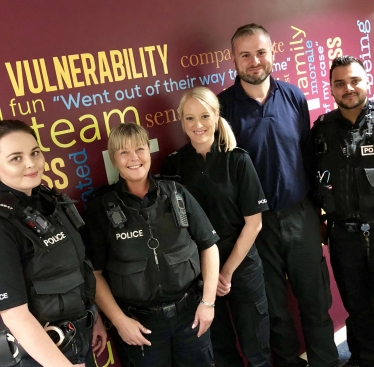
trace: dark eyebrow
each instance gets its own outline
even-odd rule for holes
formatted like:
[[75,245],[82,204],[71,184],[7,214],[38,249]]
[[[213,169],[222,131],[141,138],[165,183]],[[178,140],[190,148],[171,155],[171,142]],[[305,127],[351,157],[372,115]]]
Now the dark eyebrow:
[[[22,152],[14,152],[10,154],[5,158],[7,158],[13,155],[20,155],[24,153]],[[40,146],[35,146],[37,147],[32,148],[31,152],[32,150],[32,152],[40,148],[38,147]]]
[[[362,77],[360,76],[353,76],[348,79],[352,80],[357,79],[362,79]],[[343,79],[336,79],[338,80],[334,80],[333,83],[340,82],[345,82],[345,80]]]

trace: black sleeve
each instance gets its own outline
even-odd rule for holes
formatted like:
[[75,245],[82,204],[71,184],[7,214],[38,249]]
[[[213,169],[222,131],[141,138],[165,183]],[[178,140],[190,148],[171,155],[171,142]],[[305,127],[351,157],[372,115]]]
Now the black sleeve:
[[315,142],[314,144],[316,133],[316,126],[313,126],[309,133],[307,142],[304,149],[303,156],[304,165],[310,186],[309,196],[313,201],[314,195],[314,191],[316,183],[317,168],[317,164],[315,148]]
[[243,152],[240,155],[237,166],[238,201],[242,215],[245,216],[250,216],[264,211],[269,210],[266,199],[261,186],[258,176],[251,159],[248,154]]
[[176,160],[176,154],[172,155],[170,155],[165,158],[161,167],[161,175],[166,176],[171,176],[179,174],[178,169],[178,163]]
[[22,262],[20,248],[23,242],[28,241],[16,229],[11,223],[4,219],[0,219],[0,290],[0,311],[22,305],[27,303],[27,295],[23,272]]
[[191,194],[184,187],[177,183],[176,182],[177,191],[182,194],[184,199],[189,223],[189,227],[188,229],[192,237],[198,246],[200,251],[204,250],[216,244],[219,239],[219,237],[210,222],[205,213],[201,207]]
[[219,99],[220,109],[220,116],[224,118],[230,122],[227,115],[226,103],[226,99],[225,97],[227,94],[227,92],[221,92],[221,93],[217,95],[218,99]]
[[107,242],[107,232],[106,228],[108,225],[108,220],[102,203],[101,202],[101,197],[95,197],[89,204],[84,216],[84,219],[86,224],[82,232],[82,237],[85,243],[87,257],[91,260],[94,270],[102,270],[105,268],[107,261],[107,249],[109,248]]

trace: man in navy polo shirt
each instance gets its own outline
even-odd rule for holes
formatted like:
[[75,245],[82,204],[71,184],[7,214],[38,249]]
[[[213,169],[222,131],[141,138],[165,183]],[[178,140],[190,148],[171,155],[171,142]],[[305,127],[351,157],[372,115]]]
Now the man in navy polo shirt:
[[310,128],[310,123],[307,102],[301,90],[288,83],[277,81],[270,76],[274,59],[274,51],[269,34],[263,27],[255,24],[248,24],[238,29],[232,38],[232,53],[238,76],[233,86],[219,94],[221,106],[221,115],[230,122],[237,139],[238,146],[248,151],[259,176],[270,210],[263,213],[263,227],[255,242],[263,262],[271,325],[271,335],[270,342],[274,355],[274,362],[277,367],[303,367],[308,364],[298,356],[299,343],[292,317],[287,306],[288,278],[299,305],[302,328],[310,367],[334,367],[338,365],[338,356],[334,340],[333,324],[328,312],[331,305],[328,271],[322,251],[318,217],[307,197],[309,186],[303,163],[303,150],[306,144]]

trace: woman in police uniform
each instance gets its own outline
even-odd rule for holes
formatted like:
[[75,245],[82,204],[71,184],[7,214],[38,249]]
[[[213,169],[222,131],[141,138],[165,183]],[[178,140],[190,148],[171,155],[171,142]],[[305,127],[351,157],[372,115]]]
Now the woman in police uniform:
[[[57,192],[40,185],[45,161],[32,129],[23,122],[15,120],[0,121],[0,310],[1,317],[7,329],[0,328],[0,366],[37,367],[41,366],[58,367],[66,367],[74,365],[95,367],[91,351],[92,336],[85,305],[89,297],[94,297],[94,279],[89,264],[84,255],[84,247],[78,231],[71,222],[79,222],[79,215],[74,219],[65,214],[64,210],[68,204],[70,211],[74,209],[71,204],[61,203],[56,198],[62,197]],[[100,320],[95,326],[93,348],[99,355],[105,347],[106,333]]]
[[262,266],[254,241],[261,228],[261,212],[269,209],[249,155],[241,149],[236,148],[236,141],[229,125],[219,114],[219,102],[213,92],[204,87],[198,87],[187,92],[182,98],[178,109],[183,129],[190,139],[190,143],[170,155],[165,161],[162,172],[166,175],[180,175],[181,181],[202,206],[220,237],[217,245],[219,249],[221,267],[217,291],[216,318],[212,325],[211,332],[216,365],[220,367],[237,366],[244,365],[236,346],[236,340],[226,302],[228,301],[242,351],[251,366],[258,367],[270,367],[269,332],[269,321]]
[[[211,367],[213,362],[209,332],[209,328],[214,316],[214,305],[218,276],[218,252],[215,242],[219,239],[201,208],[194,199],[182,186],[171,181],[156,180],[149,173],[151,162],[148,136],[145,129],[133,123],[126,123],[116,127],[109,133],[108,152],[112,162],[119,171],[119,180],[115,185],[102,189],[89,204],[86,217],[87,241],[87,251],[94,265],[97,284],[95,301],[116,328],[120,337],[121,347],[116,349],[122,365],[145,367]],[[199,290],[200,264],[204,286]]]

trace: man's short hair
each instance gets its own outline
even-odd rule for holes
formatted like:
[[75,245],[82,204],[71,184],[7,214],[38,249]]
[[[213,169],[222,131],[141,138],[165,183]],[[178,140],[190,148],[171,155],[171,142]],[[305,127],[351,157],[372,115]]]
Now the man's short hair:
[[344,55],[342,56],[336,57],[332,62],[330,69],[330,84],[331,86],[332,77],[332,73],[335,68],[341,66],[345,66],[349,65],[353,63],[357,63],[362,67],[366,74],[366,72],[365,68],[361,60],[353,56],[348,55]]
[[231,40],[231,45],[233,53],[234,51],[234,44],[236,40],[237,39],[244,36],[251,36],[260,33],[262,33],[268,37],[269,39],[270,44],[271,44],[271,40],[269,32],[263,27],[260,25],[254,23],[250,23],[242,26],[237,29],[235,33],[232,37]]

